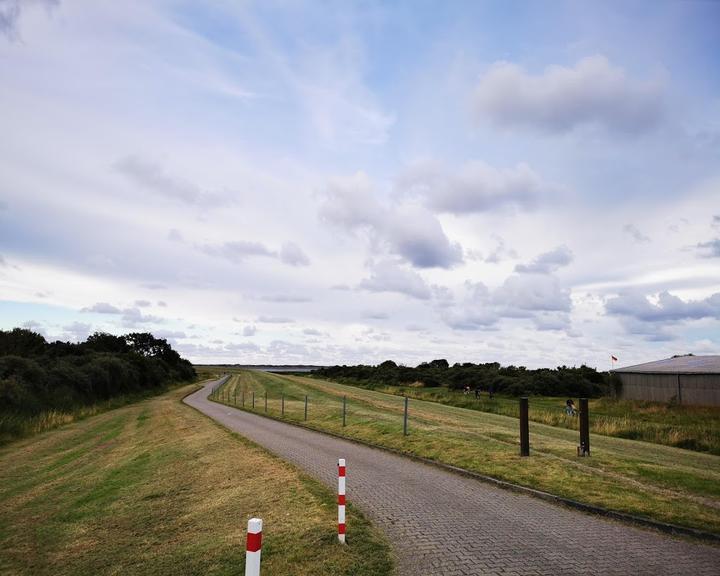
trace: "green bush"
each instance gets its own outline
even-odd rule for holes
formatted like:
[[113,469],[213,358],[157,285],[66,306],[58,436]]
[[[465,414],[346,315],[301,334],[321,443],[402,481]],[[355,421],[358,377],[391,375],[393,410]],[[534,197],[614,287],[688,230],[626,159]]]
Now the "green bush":
[[539,395],[578,397],[595,397],[605,394],[610,394],[616,385],[608,375],[586,366],[530,370],[523,366],[502,366],[497,363],[474,364],[468,363],[449,365],[444,358],[422,363],[415,367],[399,366],[389,359],[377,366],[335,366],[323,368],[313,372],[317,376],[370,388],[384,385],[399,386],[419,382],[426,387],[445,386],[451,389],[460,390],[468,387],[512,396]]
[[158,339],[147,333],[135,333],[124,336],[96,333],[81,343],[56,342],[48,344],[42,336],[28,330],[16,328],[11,331],[0,331],[0,414],[35,415],[47,410],[65,410],[126,394],[158,389],[172,382],[193,380],[196,374],[190,362],[184,359],[163,339]]

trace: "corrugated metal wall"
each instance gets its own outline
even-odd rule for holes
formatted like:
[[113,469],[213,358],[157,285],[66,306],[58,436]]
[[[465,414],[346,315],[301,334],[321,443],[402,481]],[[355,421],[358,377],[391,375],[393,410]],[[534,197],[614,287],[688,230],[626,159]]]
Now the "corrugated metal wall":
[[621,398],[665,402],[675,401],[682,404],[693,405],[707,405],[720,406],[720,374],[658,374],[624,373],[617,372],[622,381]]

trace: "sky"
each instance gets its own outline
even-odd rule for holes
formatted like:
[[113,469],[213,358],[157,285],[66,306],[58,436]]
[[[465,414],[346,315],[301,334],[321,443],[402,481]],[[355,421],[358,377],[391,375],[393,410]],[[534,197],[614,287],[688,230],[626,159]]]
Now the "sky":
[[720,2],[594,2],[377,2],[105,0],[0,0],[0,330],[26,326],[52,340],[83,340],[90,332],[154,332],[196,363],[375,364],[389,358],[409,366],[436,358],[542,367],[586,364],[600,369],[649,361],[681,353],[720,355]]

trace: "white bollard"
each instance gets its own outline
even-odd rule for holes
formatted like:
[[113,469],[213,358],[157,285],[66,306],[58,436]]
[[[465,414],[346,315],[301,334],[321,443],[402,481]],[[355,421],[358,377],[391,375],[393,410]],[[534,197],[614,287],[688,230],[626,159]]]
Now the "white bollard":
[[340,543],[345,544],[346,536],[346,519],[345,508],[346,500],[345,496],[346,492],[345,480],[346,472],[345,459],[339,459],[338,462],[338,538]]
[[253,518],[248,521],[246,549],[246,557],[245,576],[260,576],[261,547],[262,541],[262,519]]

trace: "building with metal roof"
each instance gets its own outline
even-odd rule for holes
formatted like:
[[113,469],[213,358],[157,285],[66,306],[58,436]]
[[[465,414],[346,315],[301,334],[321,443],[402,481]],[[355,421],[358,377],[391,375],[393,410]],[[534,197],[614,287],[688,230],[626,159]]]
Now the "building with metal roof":
[[703,356],[685,355],[616,369],[612,371],[622,380],[620,398],[665,402],[675,402],[679,404],[720,406],[720,356]]

